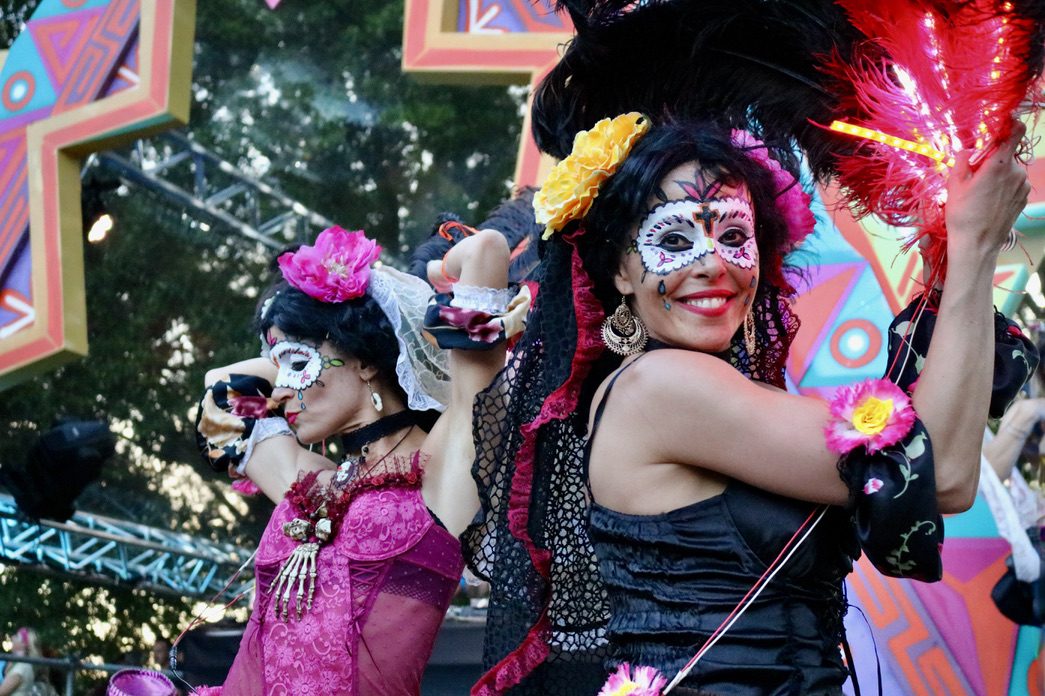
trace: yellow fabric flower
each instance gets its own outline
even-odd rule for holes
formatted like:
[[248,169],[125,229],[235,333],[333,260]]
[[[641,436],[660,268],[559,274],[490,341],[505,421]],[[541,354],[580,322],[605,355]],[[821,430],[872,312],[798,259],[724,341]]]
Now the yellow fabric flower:
[[883,431],[888,424],[893,411],[893,399],[880,399],[870,396],[854,410],[852,419],[853,427],[859,432],[865,435],[876,435]]
[[545,226],[544,240],[571,221],[582,218],[586,215],[605,180],[614,174],[635,144],[650,128],[649,120],[639,113],[632,112],[612,118],[602,119],[589,130],[577,133],[570,155],[556,165],[534,198],[535,220]]

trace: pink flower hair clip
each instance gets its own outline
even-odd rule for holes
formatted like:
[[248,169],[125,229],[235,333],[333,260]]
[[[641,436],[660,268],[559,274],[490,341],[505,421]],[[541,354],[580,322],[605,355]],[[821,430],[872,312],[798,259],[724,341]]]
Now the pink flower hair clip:
[[917,417],[910,399],[904,391],[887,379],[869,379],[862,382],[840,388],[835,394],[830,403],[831,420],[825,428],[825,436],[828,448],[838,454],[845,454],[860,446],[864,446],[869,454],[873,454],[902,440],[910,431]]
[[284,253],[277,260],[281,273],[289,285],[322,302],[329,303],[338,303],[364,295],[368,288],[370,276],[370,264],[378,258],[382,248],[375,242],[367,238],[362,230],[349,232],[336,225],[321,231],[313,246],[303,245],[297,251]]
[[667,679],[654,668],[647,666],[637,666],[632,668],[629,663],[621,663],[614,673],[610,675],[597,696],[661,696],[662,690],[667,685]]

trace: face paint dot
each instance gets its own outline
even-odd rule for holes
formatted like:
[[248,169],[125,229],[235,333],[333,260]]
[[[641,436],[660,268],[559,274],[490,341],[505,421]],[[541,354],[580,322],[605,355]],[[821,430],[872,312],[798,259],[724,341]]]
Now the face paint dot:
[[665,300],[663,304],[666,311],[670,311],[671,307],[671,303]]
[[750,281],[749,287],[754,289],[757,283],[757,279],[756,277],[752,277]]
[[661,280],[658,284],[658,293],[661,295],[666,295],[666,286],[663,280]]

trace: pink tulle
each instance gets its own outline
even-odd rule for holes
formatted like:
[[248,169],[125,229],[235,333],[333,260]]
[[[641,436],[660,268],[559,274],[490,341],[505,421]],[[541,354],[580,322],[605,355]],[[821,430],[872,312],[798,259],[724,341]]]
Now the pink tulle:
[[732,132],[732,140],[735,145],[745,150],[747,156],[760,164],[772,174],[778,191],[775,206],[786,224],[791,244],[796,247],[814,230],[815,220],[810,208],[811,198],[790,173],[771,157],[765,144],[747,131],[735,129]]
[[336,303],[362,296],[367,290],[370,273],[370,264],[379,257],[381,248],[361,231],[350,232],[335,226],[322,231],[317,238],[314,246],[304,245],[296,251],[283,254],[278,258],[278,264],[285,280],[293,287],[322,302]]
[[661,690],[667,685],[667,680],[656,669],[646,666],[637,666],[633,668],[627,663],[622,663],[608,679],[597,696],[661,696]]
[[[859,383],[840,388],[835,394],[830,403],[831,420],[825,428],[825,436],[829,450],[841,454],[845,454],[860,446],[865,446],[868,452],[872,454],[898,442],[909,433],[917,417],[910,400],[906,393],[890,381],[883,379],[870,379]],[[876,433],[861,432],[854,423],[854,417],[861,406],[865,406],[870,398],[892,403],[884,426]]]

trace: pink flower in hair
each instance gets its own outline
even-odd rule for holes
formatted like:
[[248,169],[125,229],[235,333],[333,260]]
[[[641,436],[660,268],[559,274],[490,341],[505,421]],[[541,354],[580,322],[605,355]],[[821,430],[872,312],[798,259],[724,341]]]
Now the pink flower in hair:
[[746,155],[771,173],[773,177],[777,194],[775,207],[784,220],[788,231],[789,242],[796,247],[814,230],[815,220],[810,208],[811,198],[803,189],[799,182],[772,157],[764,143],[747,131],[735,129],[732,132],[732,142],[738,147],[744,149]]
[[328,303],[337,303],[362,296],[367,290],[370,274],[370,264],[378,258],[382,248],[375,242],[368,240],[362,230],[349,232],[335,225],[325,230],[319,234],[313,246],[304,245],[294,252],[288,252],[278,257],[278,264],[284,278],[291,286],[318,300]]
[[839,454],[845,454],[860,446],[865,446],[868,453],[872,454],[900,441],[909,433],[917,417],[910,400],[906,393],[890,381],[883,379],[869,379],[859,383],[843,387],[836,392],[830,403],[831,420],[824,429],[828,448]]
[[636,666],[633,671],[629,663],[622,663],[618,667],[616,672],[610,675],[597,696],[660,696],[661,691],[668,681],[656,669],[646,666]]

